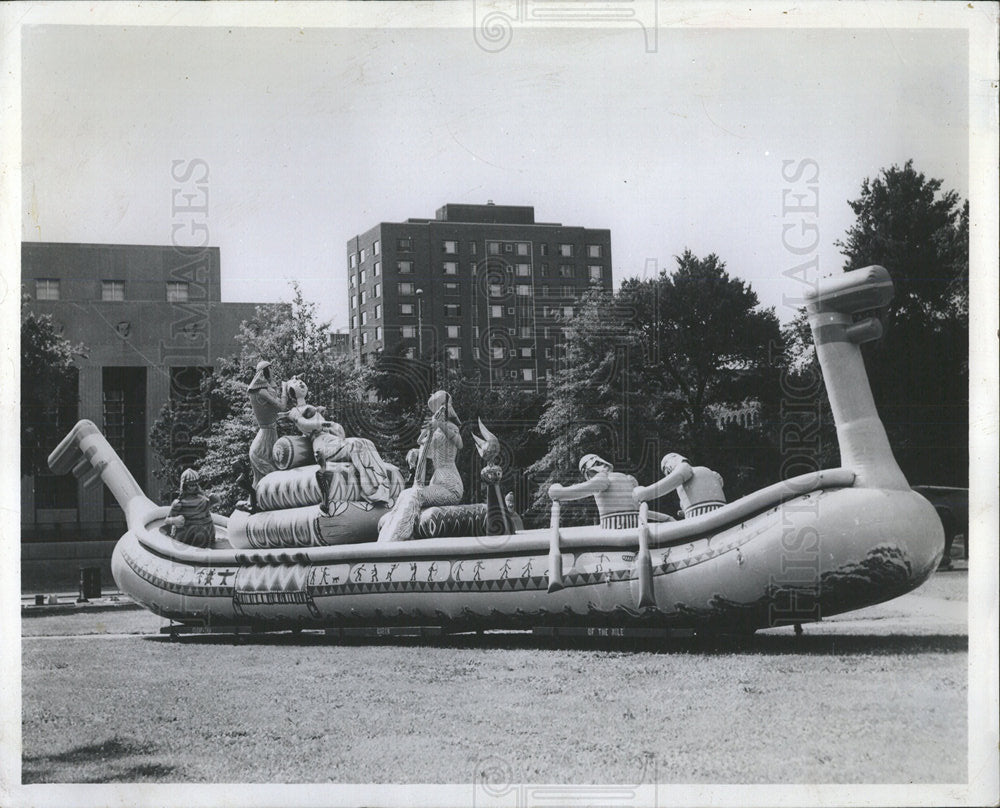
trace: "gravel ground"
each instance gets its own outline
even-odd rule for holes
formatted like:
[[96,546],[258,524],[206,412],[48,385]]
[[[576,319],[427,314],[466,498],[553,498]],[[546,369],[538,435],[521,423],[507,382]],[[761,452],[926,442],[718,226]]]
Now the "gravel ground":
[[805,628],[803,638],[779,628],[736,643],[679,642],[667,647],[612,645],[556,648],[529,635],[490,634],[424,642],[333,644],[322,635],[271,635],[240,644],[206,636],[170,642],[157,634],[164,621],[142,610],[27,618],[23,625],[23,781],[27,783],[88,782],[373,782],[471,783],[498,769],[515,782],[698,783],[959,783],[967,780],[967,575],[944,573],[907,597]]

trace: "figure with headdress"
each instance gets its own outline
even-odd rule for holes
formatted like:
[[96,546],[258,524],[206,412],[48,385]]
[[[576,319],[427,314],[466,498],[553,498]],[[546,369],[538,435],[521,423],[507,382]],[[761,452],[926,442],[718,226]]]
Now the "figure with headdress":
[[255,376],[248,387],[248,394],[255,419],[258,424],[258,432],[250,445],[249,456],[253,474],[253,488],[268,474],[276,470],[272,455],[274,445],[277,440],[277,421],[278,413],[285,409],[285,403],[271,382],[270,361],[262,360],[257,363]]
[[723,479],[720,474],[704,466],[692,467],[685,457],[676,453],[668,453],[661,459],[661,467],[664,477],[656,483],[646,487],[637,486],[632,495],[637,503],[658,498],[672,491],[677,491],[684,518],[692,518],[722,507],[727,502],[723,489]]
[[[413,537],[422,508],[438,505],[460,504],[465,489],[455,462],[456,457],[463,444],[458,425],[458,418],[450,402],[450,395],[445,391],[436,391],[426,402],[431,415],[420,435],[413,485],[402,493],[380,528],[378,541],[383,542],[408,540]],[[428,483],[424,483],[428,461],[434,470]]]
[[300,379],[292,378],[286,383],[286,400],[295,406],[277,415],[291,421],[303,436],[309,438],[316,461],[320,467],[315,476],[322,495],[321,510],[326,514],[334,472],[328,467],[329,463],[347,462],[354,465],[363,498],[371,503],[386,503],[390,508],[393,503],[392,481],[389,469],[370,439],[355,437],[347,437],[342,425],[325,418],[325,408],[306,404],[308,389]]
[[211,508],[220,501],[216,494],[207,494],[201,489],[199,472],[189,468],[183,471],[180,478],[180,496],[172,502],[166,523],[171,529],[171,536],[176,540],[195,547],[207,548],[212,546],[215,536],[215,530],[211,515]]
[[487,507],[486,522],[488,535],[511,535],[518,529],[515,520],[507,501],[501,494],[500,483],[504,472],[498,461],[500,454],[500,443],[498,438],[486,428],[481,419],[479,419],[480,436],[473,433],[475,444],[484,464],[479,474],[487,489]]
[[[579,461],[579,470],[585,479],[581,482],[567,487],[557,483],[549,487],[549,496],[553,501],[577,500],[593,496],[597,504],[601,527],[611,529],[638,528],[638,506],[633,500],[633,491],[638,483],[633,476],[614,471],[613,465],[596,454],[587,454]],[[672,517],[650,511],[650,519],[657,521],[670,521]]]

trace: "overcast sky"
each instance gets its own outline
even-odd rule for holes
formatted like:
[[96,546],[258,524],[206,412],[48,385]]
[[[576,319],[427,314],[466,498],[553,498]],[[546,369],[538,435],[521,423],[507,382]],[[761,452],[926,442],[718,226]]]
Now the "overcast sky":
[[964,30],[662,30],[652,54],[639,27],[575,30],[523,26],[498,54],[481,50],[470,29],[275,29],[40,26],[23,30],[23,239],[33,241],[170,244],[173,225],[189,221],[171,211],[173,161],[203,159],[208,165],[209,243],[221,248],[223,300],[270,301],[289,297],[288,280],[297,278],[337,328],[346,326],[345,241],[379,222],[430,216],[448,202],[534,205],[537,219],[611,230],[615,281],[659,267],[673,268],[673,257],[688,247],[700,256],[714,251],[786,321],[795,311],[781,296],[798,296],[802,287],[782,274],[815,255],[793,255],[782,243],[782,226],[802,227],[803,215],[782,214],[782,191],[805,193],[812,167],[795,183],[785,180],[805,158],[816,161],[819,212],[807,221],[818,228],[819,274],[840,270],[843,261],[834,245],[854,219],[846,200],[857,196],[863,178],[912,157],[918,169],[968,196],[968,62]]

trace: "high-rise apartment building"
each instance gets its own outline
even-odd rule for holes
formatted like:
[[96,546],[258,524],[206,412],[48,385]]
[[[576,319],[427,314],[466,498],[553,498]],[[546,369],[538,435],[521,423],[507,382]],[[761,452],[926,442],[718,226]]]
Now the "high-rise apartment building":
[[491,383],[511,383],[538,389],[556,366],[564,340],[563,324],[592,283],[610,291],[612,282],[610,230],[535,222],[532,206],[505,206],[489,203],[485,205],[447,204],[438,210],[434,219],[411,219],[398,223],[381,223],[347,242],[350,348],[358,363],[372,363],[381,351],[401,351],[408,356],[443,362],[450,371]]

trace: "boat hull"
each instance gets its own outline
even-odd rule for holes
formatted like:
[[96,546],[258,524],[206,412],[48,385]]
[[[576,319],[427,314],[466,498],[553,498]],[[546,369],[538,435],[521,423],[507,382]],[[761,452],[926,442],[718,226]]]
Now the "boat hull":
[[173,541],[159,530],[166,509],[152,510],[143,528],[129,531],[117,544],[112,561],[113,576],[123,592],[159,615],[187,624],[250,625],[263,629],[409,625],[435,625],[451,631],[555,625],[651,626],[744,632],[781,624],[809,622],[899,596],[922,584],[935,570],[943,552],[944,536],[931,504],[912,491],[844,487],[808,492],[721,526],[706,519],[707,530],[699,532],[694,519],[679,539],[679,524],[650,526],[653,605],[641,606],[636,531],[569,528],[561,531],[562,589],[549,591],[550,531],[526,531],[507,536],[430,539],[399,543],[257,550],[228,549],[226,518],[216,517],[218,549],[200,551]]

